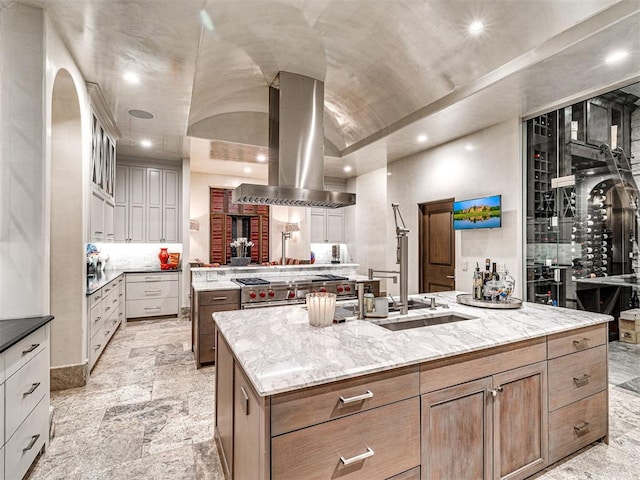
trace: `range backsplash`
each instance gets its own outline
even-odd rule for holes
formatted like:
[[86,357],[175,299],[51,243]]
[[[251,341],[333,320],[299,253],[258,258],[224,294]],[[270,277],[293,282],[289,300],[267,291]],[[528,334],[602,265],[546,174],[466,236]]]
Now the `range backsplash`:
[[[158,255],[161,247],[167,247],[169,253],[182,253],[182,244],[150,243],[131,244],[115,243],[94,243],[101,254],[108,255],[109,259],[106,263],[105,269],[120,269],[124,270],[128,269],[147,268],[159,267],[159,263]],[[181,257],[181,264],[183,259]]]

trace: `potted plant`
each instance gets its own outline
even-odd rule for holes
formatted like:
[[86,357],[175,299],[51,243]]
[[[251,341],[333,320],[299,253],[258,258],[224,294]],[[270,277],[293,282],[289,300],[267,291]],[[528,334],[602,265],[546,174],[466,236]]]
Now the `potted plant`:
[[248,265],[251,261],[251,257],[247,255],[249,247],[255,246],[253,242],[249,241],[244,237],[239,237],[229,244],[235,249],[235,256],[232,256],[231,261],[231,266],[244,266]]

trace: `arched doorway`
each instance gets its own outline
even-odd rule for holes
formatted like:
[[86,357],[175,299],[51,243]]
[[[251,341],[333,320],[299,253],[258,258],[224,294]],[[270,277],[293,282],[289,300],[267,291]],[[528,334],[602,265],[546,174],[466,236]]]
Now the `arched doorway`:
[[85,255],[83,221],[83,204],[82,133],[80,103],[72,77],[66,70],[59,70],[53,84],[51,114],[50,215],[50,313],[56,317],[51,326],[51,349],[52,389],[67,388],[84,384],[86,378],[83,349],[84,330],[83,325],[85,287],[84,283]]

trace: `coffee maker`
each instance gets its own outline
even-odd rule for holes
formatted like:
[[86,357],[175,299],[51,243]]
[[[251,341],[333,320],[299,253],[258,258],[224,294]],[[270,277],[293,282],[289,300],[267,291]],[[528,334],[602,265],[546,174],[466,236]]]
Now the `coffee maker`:
[[339,264],[340,262],[340,245],[336,244],[332,246],[332,258],[331,263],[334,264]]

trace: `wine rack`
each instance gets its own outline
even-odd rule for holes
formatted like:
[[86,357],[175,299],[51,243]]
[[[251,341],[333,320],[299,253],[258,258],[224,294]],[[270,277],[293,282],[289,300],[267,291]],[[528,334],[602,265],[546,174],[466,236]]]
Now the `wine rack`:
[[612,233],[608,228],[608,213],[606,201],[606,183],[602,182],[594,187],[588,196],[586,212],[575,216],[572,229],[572,250],[574,251],[573,274],[574,278],[589,278],[606,276],[610,274],[611,264],[611,247]]

